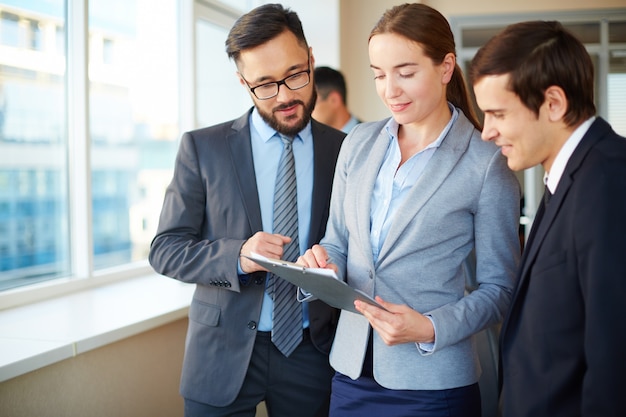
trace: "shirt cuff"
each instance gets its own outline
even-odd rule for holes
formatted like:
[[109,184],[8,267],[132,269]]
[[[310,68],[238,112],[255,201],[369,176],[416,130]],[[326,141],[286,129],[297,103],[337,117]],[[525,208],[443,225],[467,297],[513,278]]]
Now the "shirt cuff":
[[[422,352],[426,353],[430,353],[434,352],[435,342],[427,342],[429,343],[416,343],[417,348],[421,350]],[[431,316],[427,315],[424,317],[427,317],[431,322],[432,323],[435,334],[435,340],[436,342],[436,328],[433,320]]]
[[298,287],[297,297],[297,301],[302,302],[312,301],[316,299],[312,294],[302,289],[303,288]]
[[238,270],[238,278],[241,285],[245,286],[249,284],[251,276],[248,274],[244,273],[241,267],[240,261],[238,258],[237,272]]

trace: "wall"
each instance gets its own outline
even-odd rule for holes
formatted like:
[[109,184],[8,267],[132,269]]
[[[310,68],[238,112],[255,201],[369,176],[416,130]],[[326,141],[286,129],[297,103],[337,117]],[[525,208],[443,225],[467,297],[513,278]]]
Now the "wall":
[[183,403],[178,390],[187,324],[186,318],[141,334],[12,379],[0,384],[0,417],[31,417],[35,416],[58,417],[110,417],[114,416],[133,417],[174,417],[183,415]]
[[[381,102],[375,92],[372,73],[369,67],[367,44],[369,32],[386,9],[407,2],[400,0],[340,0],[340,68],[346,77],[349,89],[348,105],[355,114],[367,121],[377,120],[390,115]],[[511,1],[477,0],[470,1],[462,0],[431,0],[422,2],[435,8],[448,18],[452,16],[481,15],[512,13],[525,13],[541,11],[624,8],[624,0],[596,0],[592,2],[585,0],[558,0],[554,1],[536,0]]]

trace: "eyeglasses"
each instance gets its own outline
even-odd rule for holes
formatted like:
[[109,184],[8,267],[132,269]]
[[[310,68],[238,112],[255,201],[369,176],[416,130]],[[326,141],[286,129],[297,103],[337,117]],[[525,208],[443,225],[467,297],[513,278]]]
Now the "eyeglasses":
[[247,80],[246,81],[242,74],[242,78],[246,83],[250,91],[260,100],[266,100],[274,97],[278,95],[280,86],[284,85],[291,90],[297,90],[307,86],[310,82],[310,61],[308,69],[291,75],[279,81],[262,84],[255,87],[251,87]]

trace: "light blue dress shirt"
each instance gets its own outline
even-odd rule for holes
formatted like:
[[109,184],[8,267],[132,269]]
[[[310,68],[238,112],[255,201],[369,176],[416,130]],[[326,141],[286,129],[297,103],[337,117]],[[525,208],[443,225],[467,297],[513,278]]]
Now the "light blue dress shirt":
[[349,133],[352,129],[354,127],[361,122],[353,115],[351,115],[351,117],[348,121],[341,129],[345,134]]
[[458,117],[458,111],[449,103],[448,105],[451,111],[451,119],[435,141],[413,156],[400,166],[401,155],[397,136],[399,125],[393,118],[384,126],[389,136],[389,145],[384,160],[377,177],[371,200],[371,226],[370,241],[375,263],[377,259],[392,222],[399,206],[403,203],[411,189],[421,175],[426,165],[447,134]]
[[[275,183],[279,160],[283,150],[283,144],[276,131],[264,122],[255,107],[250,117],[252,151],[263,227],[264,232],[273,233],[273,206]],[[300,255],[304,253],[308,248],[312,201],[314,169],[313,154],[314,156],[312,131],[310,122],[298,135],[293,142],[293,148],[297,180],[297,194]],[[259,331],[272,331],[272,319],[273,301],[265,292],[258,328]],[[308,304],[303,302],[303,327],[308,327]]]

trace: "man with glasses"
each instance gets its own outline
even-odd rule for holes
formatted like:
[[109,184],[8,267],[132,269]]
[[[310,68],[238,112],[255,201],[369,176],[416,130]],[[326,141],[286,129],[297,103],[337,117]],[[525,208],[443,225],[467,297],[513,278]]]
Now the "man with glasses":
[[254,416],[257,405],[264,400],[270,416],[327,416],[332,370],[327,361],[339,312],[320,301],[297,303],[297,289],[245,257],[253,253],[292,261],[324,236],[335,163],[345,134],[311,119],[316,97],[312,71],[314,58],[306,40],[297,14],[277,4],[265,4],[240,17],[231,30],[226,41],[226,53],[235,62],[240,83],[250,92],[255,107],[238,119],[183,134],[178,154],[173,179],[167,190],[157,233],[152,243],[149,259],[156,272],[197,286],[189,311],[189,323],[181,384],[186,416]]

